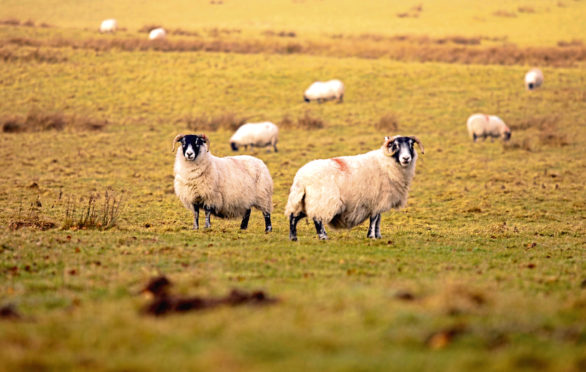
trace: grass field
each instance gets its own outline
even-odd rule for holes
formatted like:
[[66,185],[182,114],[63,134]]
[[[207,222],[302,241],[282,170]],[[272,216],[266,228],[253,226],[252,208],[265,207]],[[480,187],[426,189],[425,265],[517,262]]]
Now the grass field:
[[[0,170],[0,370],[398,370],[402,371],[519,370],[583,371],[586,367],[586,147],[586,66],[584,62],[584,1],[498,1],[490,3],[450,1],[405,3],[332,1],[298,2],[178,1],[137,5],[127,1],[108,2],[26,1],[0,1],[4,21],[0,27]],[[205,132],[189,126],[203,116],[270,120],[281,125],[279,152],[247,151],[266,162],[274,181],[273,233],[265,234],[261,213],[253,210],[248,231],[238,231],[239,221],[214,219],[210,230],[191,231],[191,216],[174,195],[172,140],[177,133]],[[317,241],[312,223],[299,223],[299,242],[290,242],[284,208],[295,171],[311,159],[362,153],[380,147],[385,135],[418,135],[426,149],[420,157],[407,208],[382,215],[382,240],[366,240],[366,224],[351,230],[328,230],[330,241]],[[151,277],[164,274],[172,281],[175,294],[223,296],[233,288],[264,291],[280,302],[266,306],[224,307],[158,318],[141,313],[149,298],[139,293]],[[469,63],[444,57],[453,47],[474,56],[481,48],[547,48],[546,56],[569,50],[558,41],[572,41],[572,60],[548,58],[543,66],[545,85],[532,93],[523,89],[523,77],[532,60],[531,54],[499,63]],[[465,130],[466,117],[475,112],[497,113],[514,131],[510,143],[472,143]],[[413,50],[435,42],[443,56],[423,59],[353,53],[364,44],[380,51],[377,39],[396,35],[411,35],[392,48]],[[345,103],[305,104],[301,94],[313,80],[340,77],[346,85]],[[102,218],[106,192],[121,207],[111,229],[76,226],[92,195],[97,197],[96,212]],[[153,48],[135,41],[146,36],[137,29],[154,22],[199,35],[170,35],[170,41]],[[208,133],[214,155],[229,156],[230,123]],[[97,35],[99,20],[114,15],[128,30],[114,35]],[[323,128],[298,128],[297,120],[307,115],[323,122]],[[481,40],[479,45],[436,42],[445,36]],[[189,49],[194,42],[223,43],[231,48]],[[325,34],[323,54],[310,46]],[[290,39],[304,48],[280,52]],[[267,32],[295,32],[295,37],[268,36]],[[541,20],[547,27],[530,24],[530,19]],[[240,50],[247,41],[257,47]],[[36,27],[23,25],[29,18]]]

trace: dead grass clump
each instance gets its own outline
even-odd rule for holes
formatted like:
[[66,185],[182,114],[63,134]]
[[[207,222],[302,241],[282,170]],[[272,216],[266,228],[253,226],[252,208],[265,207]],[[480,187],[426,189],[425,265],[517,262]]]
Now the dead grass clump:
[[297,36],[295,32],[291,31],[282,31],[276,32],[271,30],[270,30],[263,31],[262,35],[273,37],[288,37],[293,38]]
[[576,39],[574,39],[570,41],[558,41],[557,44],[560,47],[581,47],[584,45],[582,40]]
[[519,6],[517,9],[518,12],[521,13],[525,13],[530,14],[535,13],[535,9],[533,7],[529,6]]
[[519,150],[523,150],[529,152],[533,152],[534,148],[533,143],[530,138],[524,138],[522,141],[518,142],[513,140],[506,142],[503,143],[503,150],[506,151]]
[[294,126],[294,122],[292,118],[288,115],[285,115],[281,120],[279,123],[279,127],[282,128],[293,128]]
[[35,27],[35,22],[33,20],[29,19],[21,24],[23,25],[21,26],[30,27]]
[[539,133],[539,140],[541,144],[554,147],[561,147],[569,145],[568,137],[564,134],[562,134],[554,127],[546,127]]
[[246,123],[249,117],[243,117],[230,112],[211,116],[202,114],[194,116],[188,116],[178,120],[180,122],[184,122],[188,129],[196,131],[216,131],[219,129],[223,129],[233,131],[240,127],[242,125]]
[[298,117],[297,126],[299,128],[310,130],[316,129],[320,129],[324,127],[324,123],[322,119],[312,116],[312,114],[308,111],[306,111],[303,116]]
[[169,31],[170,34],[184,36],[192,36],[197,37],[201,35],[198,32],[194,31],[190,31],[179,28],[178,29],[174,29]]
[[39,49],[34,50],[27,52],[17,51],[6,48],[2,48],[4,49],[0,49],[0,60],[7,62],[18,62],[16,61],[30,62],[32,61],[42,63],[59,63],[66,62],[68,59],[52,51],[43,51]]
[[397,131],[399,127],[398,122],[399,124],[399,120],[396,114],[389,112],[382,116],[379,120],[375,125],[375,129],[386,132],[392,132]]
[[499,17],[512,18],[516,18],[517,16],[518,15],[514,12],[512,12],[504,10],[498,10],[494,12],[493,11],[493,15]]
[[25,227],[45,231],[56,227],[55,223],[47,220],[41,216],[41,209],[43,205],[40,200],[40,196],[37,195],[35,199],[29,202],[27,210],[23,210],[22,199],[21,199],[18,211],[16,215],[9,223],[9,229],[14,231]]
[[525,130],[531,128],[533,128],[541,130],[545,128],[549,128],[554,127],[559,120],[559,117],[556,115],[546,115],[542,116],[535,116],[525,117],[515,122],[509,124],[510,129],[514,131],[519,130]]
[[157,28],[161,28],[164,27],[158,24],[146,24],[148,25],[143,25],[138,31],[138,32],[143,33],[149,33],[153,30]]
[[53,130],[62,130],[69,128],[80,130],[98,130],[102,129],[108,124],[107,120],[82,117],[80,116],[68,116],[61,113],[44,113],[35,111],[31,111],[25,116],[13,116],[0,117],[0,126],[3,132],[8,133],[33,132]]
[[86,199],[80,197],[78,206],[78,201],[71,197],[66,199],[65,210],[65,214],[62,229],[92,229],[107,230],[117,225],[117,223],[123,208],[123,195],[118,196],[111,190],[106,190],[102,197],[100,194],[92,194]]
[[17,26],[18,26],[21,24],[20,20],[19,20],[15,18],[7,18],[9,19],[4,19],[0,20],[0,25]]

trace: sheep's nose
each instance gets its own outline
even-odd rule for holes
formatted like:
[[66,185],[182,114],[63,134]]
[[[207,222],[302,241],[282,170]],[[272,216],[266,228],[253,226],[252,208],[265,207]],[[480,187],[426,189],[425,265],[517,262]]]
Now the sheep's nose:
[[195,154],[193,152],[189,151],[187,152],[186,153],[187,158],[188,157],[191,157]]

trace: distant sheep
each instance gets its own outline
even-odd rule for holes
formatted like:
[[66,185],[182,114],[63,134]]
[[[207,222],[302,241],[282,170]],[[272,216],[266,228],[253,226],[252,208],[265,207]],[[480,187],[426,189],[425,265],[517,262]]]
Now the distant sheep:
[[525,86],[527,90],[533,90],[539,87],[543,84],[544,78],[543,74],[541,70],[537,68],[532,69],[526,73],[525,78]]
[[312,84],[310,86],[304,93],[304,98],[305,102],[309,102],[314,100],[320,103],[330,100],[337,100],[338,104],[342,102],[345,91],[344,84],[339,80],[329,80],[331,81],[323,82],[319,81]]
[[161,28],[156,28],[152,30],[151,30],[149,34],[149,39],[152,40],[162,40],[166,38],[166,33],[165,29]]
[[271,218],[272,206],[273,182],[267,167],[260,159],[245,155],[239,156],[219,158],[212,155],[209,149],[210,142],[206,135],[185,135],[179,134],[173,141],[173,152],[178,141],[181,145],[177,150],[174,168],[175,179],[174,184],[175,193],[187,209],[193,212],[194,218],[194,229],[199,229],[199,209],[203,208],[205,212],[205,228],[211,227],[210,218],[211,214],[221,218],[233,218],[242,217],[241,230],[247,228],[252,206],[258,209],[263,213],[265,221],[265,232],[272,232]]
[[266,121],[268,122],[252,123],[247,123],[240,126],[230,139],[230,145],[233,151],[238,151],[240,146],[244,146],[246,150],[248,146],[255,147],[261,147],[272,146],[275,152],[278,152],[276,145],[278,141],[278,128],[274,123]]
[[299,169],[295,176],[284,212],[289,217],[290,229],[289,237],[293,241],[298,240],[296,227],[299,220],[305,217],[313,219],[319,239],[327,239],[324,222],[335,228],[351,228],[370,218],[370,223],[367,238],[381,238],[380,229],[381,213],[391,209],[403,207],[406,203],[410,184],[415,172],[417,154],[414,148],[416,142],[424,154],[423,146],[416,137],[396,136],[392,138],[386,137],[381,148],[364,154],[311,161]]
[[495,138],[501,138],[505,141],[509,140],[511,136],[511,131],[504,121],[498,117],[493,115],[475,114],[469,117],[467,121],[467,127],[469,135],[475,143],[479,137],[485,139],[490,136],[492,141]]
[[107,19],[103,21],[102,22],[99,29],[100,34],[101,33],[113,33],[117,31],[118,27],[117,21],[114,19]]

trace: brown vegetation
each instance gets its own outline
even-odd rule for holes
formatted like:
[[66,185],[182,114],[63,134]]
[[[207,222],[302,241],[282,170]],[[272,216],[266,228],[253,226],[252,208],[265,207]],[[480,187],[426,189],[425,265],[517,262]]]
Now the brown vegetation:
[[389,112],[382,116],[379,121],[375,124],[375,128],[378,130],[383,131],[387,133],[391,132],[396,131],[398,130],[399,126],[398,127],[399,120],[396,114]]
[[[538,131],[537,138],[540,144],[549,146],[558,147],[569,145],[570,143],[567,135],[562,133],[558,130],[557,123],[559,120],[559,115],[545,115],[543,116],[531,116],[509,124],[509,126],[513,132],[533,129]],[[526,137],[521,142],[513,141],[503,144],[503,149],[506,150],[522,149],[526,151],[535,151],[535,144],[532,138]]]
[[521,13],[535,13],[535,9],[533,7],[529,6],[519,6],[517,9],[518,12]]
[[305,111],[304,115],[300,116],[297,120],[297,128],[305,129],[310,130],[316,129],[320,129],[324,127],[324,122],[322,119],[312,116],[311,112],[307,111]]
[[493,15],[499,17],[513,18],[517,17],[517,15],[516,13],[504,10],[498,10],[494,12],[493,11]]
[[582,40],[576,39],[574,39],[570,41],[558,41],[557,44],[560,47],[581,47],[584,45]]
[[312,41],[308,40],[295,42],[277,39],[252,39],[246,40],[226,38],[220,39],[162,40],[156,43],[150,40],[133,38],[105,38],[80,40],[63,38],[45,39],[13,38],[0,41],[6,44],[39,47],[66,47],[91,49],[96,51],[119,50],[130,51],[141,50],[151,50],[167,52],[188,52],[199,51],[245,53],[258,53],[326,55],[340,57],[387,58],[403,61],[417,61],[421,62],[436,61],[449,63],[482,64],[560,66],[572,66],[579,62],[586,62],[586,45],[562,47],[520,47],[508,44],[488,47],[477,46],[483,40],[503,40],[480,37],[467,37],[455,36],[431,39],[427,37],[400,36],[388,37],[365,35],[358,37],[335,35],[336,42],[326,40]]
[[60,113],[43,113],[35,111],[31,111],[26,116],[8,115],[0,118],[0,127],[4,133],[34,132],[52,130],[63,130],[67,128],[78,130],[98,130],[102,129],[108,124],[107,120],[67,115]]
[[198,132],[207,131],[216,131],[219,129],[223,129],[233,131],[240,127],[241,125],[245,124],[250,117],[243,117],[231,112],[224,113],[213,115],[207,115],[203,114],[192,116],[187,116],[177,120],[178,123],[184,122],[188,129]]
[[28,203],[28,207],[26,211],[23,210],[22,199],[20,203],[19,208],[15,216],[11,220],[8,226],[10,230],[18,230],[25,227],[44,231],[56,227],[55,223],[47,220],[41,216],[41,212],[42,204],[40,200],[40,196],[37,195],[36,198]]
[[123,195],[117,196],[110,190],[106,190],[102,199],[101,194],[92,194],[87,198],[87,202],[84,198],[79,199],[80,207],[78,207],[77,202],[78,201],[71,197],[65,199],[65,214],[62,229],[93,229],[106,230],[116,226],[123,207]]
[[267,31],[263,31],[263,35],[267,36],[271,36],[271,37],[275,36],[280,37],[288,37],[293,38],[297,36],[295,32],[291,31],[281,31],[277,32],[270,30],[265,30]]
[[30,62],[32,61],[42,63],[59,63],[68,61],[67,57],[62,56],[55,52],[51,51],[37,49],[29,51],[19,51],[13,50],[6,48],[2,48],[0,51],[0,60],[7,62]]

